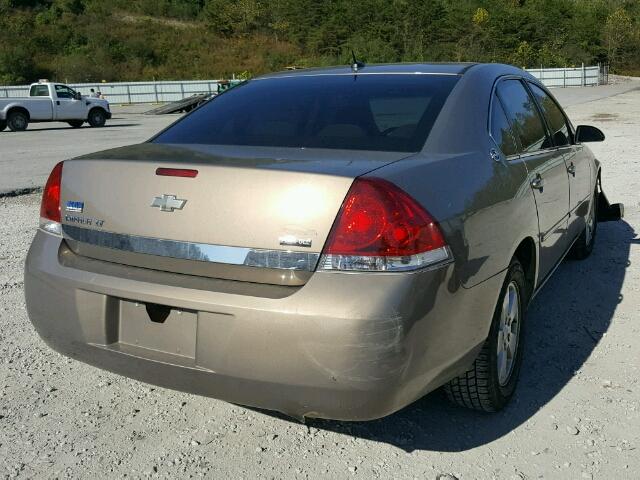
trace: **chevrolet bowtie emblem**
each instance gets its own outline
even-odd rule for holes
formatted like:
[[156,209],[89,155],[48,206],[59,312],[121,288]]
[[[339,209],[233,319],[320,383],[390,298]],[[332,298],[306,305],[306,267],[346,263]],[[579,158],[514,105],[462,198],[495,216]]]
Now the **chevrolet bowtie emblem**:
[[184,206],[188,200],[178,199],[175,195],[171,195],[163,194],[164,195],[155,197],[150,207],[155,207],[160,208],[161,211],[166,212],[172,212],[177,209],[177,210],[181,210]]

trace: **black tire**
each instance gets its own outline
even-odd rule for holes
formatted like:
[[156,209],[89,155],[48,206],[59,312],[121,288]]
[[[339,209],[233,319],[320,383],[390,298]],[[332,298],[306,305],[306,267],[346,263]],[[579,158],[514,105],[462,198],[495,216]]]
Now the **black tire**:
[[83,125],[84,121],[80,120],[74,120],[66,122],[73,128],[79,128]]
[[0,120],[0,131],[4,131],[5,130],[7,126],[7,122],[4,120]]
[[29,122],[28,116],[25,112],[21,111],[14,111],[9,113],[7,120],[7,125],[11,131],[23,131],[27,129]]
[[[522,266],[515,257],[511,262],[500,293],[499,300],[494,313],[488,337],[473,365],[466,372],[450,381],[444,388],[446,395],[453,403],[468,408],[486,412],[495,412],[503,408],[509,401],[515,390],[523,357],[525,316],[530,291]],[[512,356],[510,367],[507,360],[506,367],[508,375],[499,371],[498,362],[498,351],[499,343],[505,344],[505,331],[513,332],[513,325],[517,325],[517,334],[515,342],[515,352]],[[501,328],[506,293],[512,294],[514,287],[517,295],[514,312],[517,312],[517,320],[509,322],[512,326]]]
[[577,260],[583,260],[590,256],[593,250],[596,241],[598,210],[597,212],[598,202],[598,190],[596,186],[591,203],[589,212],[585,221],[585,227],[573,246],[569,253],[570,258]]
[[89,113],[88,118],[88,122],[91,127],[103,127],[106,122],[106,114],[103,109],[99,108],[93,108]]

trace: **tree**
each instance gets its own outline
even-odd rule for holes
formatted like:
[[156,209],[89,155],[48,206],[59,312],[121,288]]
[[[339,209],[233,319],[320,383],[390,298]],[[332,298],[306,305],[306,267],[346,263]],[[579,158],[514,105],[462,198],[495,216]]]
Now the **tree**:
[[33,55],[23,47],[17,45],[17,47],[0,52],[0,83],[9,84],[15,84],[28,83],[37,77],[38,69],[33,59]]
[[481,7],[479,7],[474,14],[472,19],[474,24],[479,27],[482,27],[489,19],[489,13],[485,8]]
[[607,57],[614,68],[618,62],[622,63],[628,53],[629,47],[634,34],[632,19],[624,8],[619,8],[608,16],[605,26],[604,33],[607,51]]
[[489,61],[513,63],[518,66],[555,66],[595,63],[610,60],[618,73],[640,74],[640,0],[203,0],[15,0],[0,0],[0,81],[12,83],[59,75],[72,81],[94,78],[120,80],[178,79],[216,77],[248,70],[254,75],[291,65],[312,66],[348,63],[351,49],[361,58],[370,61]]
[[213,31],[228,36],[235,34],[247,34],[257,29],[263,16],[263,6],[256,0],[237,0],[233,1],[225,0],[209,0],[205,5],[202,14],[205,21]]
[[516,50],[512,55],[510,60],[514,65],[525,68],[533,65],[535,60],[535,53],[533,47],[526,41],[522,41],[518,46]]

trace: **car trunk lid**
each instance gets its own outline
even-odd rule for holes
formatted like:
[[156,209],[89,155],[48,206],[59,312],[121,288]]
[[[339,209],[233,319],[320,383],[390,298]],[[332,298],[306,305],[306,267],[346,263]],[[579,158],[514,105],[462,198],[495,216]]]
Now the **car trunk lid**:
[[[404,153],[189,145],[142,144],[93,154],[64,163],[61,198],[63,233],[71,249],[77,254],[113,262],[173,272],[243,281],[289,285],[303,285],[315,268],[319,255],[343,200],[354,178],[406,156]],[[155,174],[158,168],[188,169],[198,171],[194,178]]]

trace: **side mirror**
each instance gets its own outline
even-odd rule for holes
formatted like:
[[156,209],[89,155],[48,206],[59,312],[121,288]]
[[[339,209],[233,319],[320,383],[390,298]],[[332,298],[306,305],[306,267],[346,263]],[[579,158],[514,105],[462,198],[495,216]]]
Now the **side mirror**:
[[81,100],[82,98],[82,94],[80,92],[76,92],[74,96],[74,99],[77,100]]
[[595,127],[586,125],[579,125],[576,130],[576,141],[580,143],[585,142],[601,142],[605,140],[605,136],[603,132],[599,129]]

